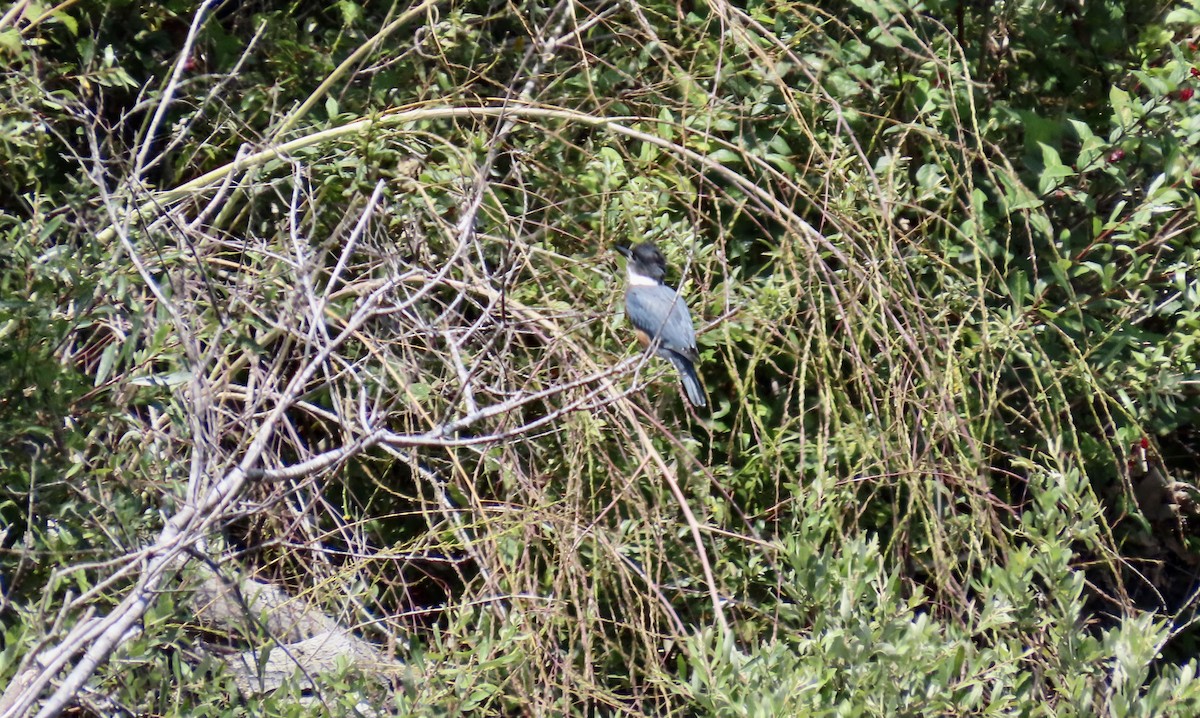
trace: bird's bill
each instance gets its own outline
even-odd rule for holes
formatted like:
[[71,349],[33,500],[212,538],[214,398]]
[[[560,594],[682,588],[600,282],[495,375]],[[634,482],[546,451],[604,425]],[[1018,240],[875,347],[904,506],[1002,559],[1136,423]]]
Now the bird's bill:
[[630,258],[632,252],[631,248],[623,245],[615,245],[615,250],[626,258]]

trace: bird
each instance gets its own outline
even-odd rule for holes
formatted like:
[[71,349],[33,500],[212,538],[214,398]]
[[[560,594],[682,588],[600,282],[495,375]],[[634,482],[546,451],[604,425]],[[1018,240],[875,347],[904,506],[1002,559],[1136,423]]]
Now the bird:
[[693,406],[702,408],[707,405],[705,393],[695,369],[695,364],[699,359],[692,319],[685,301],[678,293],[663,282],[666,271],[666,258],[651,241],[630,246],[617,246],[616,250],[626,258],[627,286],[625,297],[626,316],[632,325],[643,348],[670,362],[678,371],[686,397]]

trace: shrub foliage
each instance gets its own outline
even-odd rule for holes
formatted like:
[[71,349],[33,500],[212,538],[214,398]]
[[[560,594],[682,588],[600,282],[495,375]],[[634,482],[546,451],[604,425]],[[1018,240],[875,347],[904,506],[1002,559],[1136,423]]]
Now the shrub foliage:
[[[640,2],[203,3],[82,0],[58,5],[18,1],[0,23],[0,515],[3,708],[185,715],[295,715],[310,700],[336,715],[1195,715],[1200,709],[1195,614],[1200,289],[1198,3],[865,0],[811,3]],[[202,624],[189,591],[197,565],[272,583],[407,666],[404,679],[382,680],[360,664],[253,693],[231,679],[228,653],[281,644],[249,609],[236,630]],[[649,239],[662,247],[697,320],[710,409],[697,414],[680,401],[670,368],[637,352],[620,312],[623,271],[612,246]]]

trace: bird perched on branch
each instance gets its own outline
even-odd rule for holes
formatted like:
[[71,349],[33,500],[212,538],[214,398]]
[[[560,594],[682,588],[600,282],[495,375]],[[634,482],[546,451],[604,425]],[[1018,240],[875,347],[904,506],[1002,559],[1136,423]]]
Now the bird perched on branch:
[[706,397],[694,366],[698,359],[694,327],[685,301],[677,292],[663,283],[666,270],[666,259],[653,243],[647,242],[628,247],[619,246],[615,249],[627,258],[626,316],[634,328],[638,339],[644,348],[669,361],[679,372],[686,397],[696,407],[706,407]]

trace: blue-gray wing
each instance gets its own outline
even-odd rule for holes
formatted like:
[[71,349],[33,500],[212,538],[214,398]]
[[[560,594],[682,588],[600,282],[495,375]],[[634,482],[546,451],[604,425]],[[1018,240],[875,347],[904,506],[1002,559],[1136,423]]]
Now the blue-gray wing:
[[682,297],[669,287],[660,285],[655,287],[636,286],[629,289],[626,295],[626,314],[632,324],[645,333],[660,340],[662,348],[675,352],[694,362],[698,357],[694,327],[687,307]]

